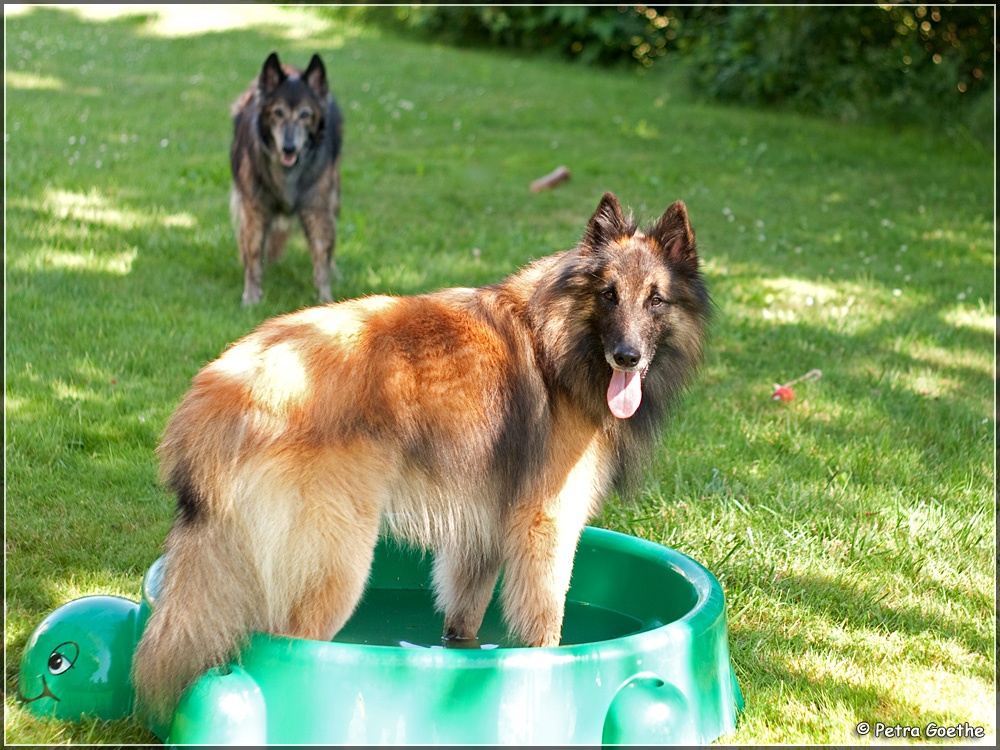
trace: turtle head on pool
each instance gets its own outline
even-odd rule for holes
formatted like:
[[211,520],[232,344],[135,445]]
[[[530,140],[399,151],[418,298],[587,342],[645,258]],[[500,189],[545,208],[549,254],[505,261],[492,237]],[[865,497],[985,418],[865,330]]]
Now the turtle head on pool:
[[123,718],[131,713],[134,695],[129,676],[135,644],[139,605],[131,600],[109,596],[91,596],[72,601],[54,611],[40,623],[28,640],[21,660],[18,687],[18,699],[25,708],[36,714],[72,720],[91,715],[104,720]]

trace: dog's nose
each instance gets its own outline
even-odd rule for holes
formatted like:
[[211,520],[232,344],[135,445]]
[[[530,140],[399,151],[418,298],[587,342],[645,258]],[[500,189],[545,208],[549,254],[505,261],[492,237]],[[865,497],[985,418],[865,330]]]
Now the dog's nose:
[[283,154],[290,156],[294,154],[296,150],[294,144],[283,144],[282,148]]
[[641,353],[635,349],[625,344],[619,344],[615,349],[613,353],[613,358],[616,364],[622,367],[635,368],[641,359]]

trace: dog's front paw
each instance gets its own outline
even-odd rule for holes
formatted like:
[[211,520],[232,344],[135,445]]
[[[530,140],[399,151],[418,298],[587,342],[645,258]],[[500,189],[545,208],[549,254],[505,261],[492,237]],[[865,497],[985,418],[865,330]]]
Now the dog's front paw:
[[262,296],[262,289],[259,287],[247,287],[244,291],[242,297],[242,306],[247,307],[258,304],[261,300]]

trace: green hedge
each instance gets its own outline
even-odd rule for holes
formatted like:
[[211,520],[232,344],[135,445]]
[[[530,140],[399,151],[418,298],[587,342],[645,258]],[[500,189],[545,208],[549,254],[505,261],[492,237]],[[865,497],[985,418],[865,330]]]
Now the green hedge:
[[701,14],[689,40],[695,84],[713,98],[756,104],[776,104],[848,120],[879,120],[940,124],[943,118],[974,120],[988,114],[988,122],[969,123],[978,129],[987,124],[992,139],[993,7],[870,6],[848,7],[731,7]]
[[962,123],[982,138],[993,139],[993,7],[900,5],[816,6],[430,6],[418,4],[394,7],[360,6],[330,12],[349,13],[373,22],[395,26],[447,42],[472,46],[490,45],[557,54],[589,64],[611,65],[626,64],[649,69],[672,54],[682,54],[697,89],[711,98],[760,105],[777,105],[846,120],[908,122],[934,125]]
[[472,46],[492,45],[516,49],[555,52],[588,64],[613,65],[622,62],[648,67],[676,45],[680,19],[687,15],[687,8],[661,10],[644,6],[507,6],[497,5],[475,6],[428,6],[417,4],[397,7],[358,6],[345,12],[370,21],[394,25],[451,43]]

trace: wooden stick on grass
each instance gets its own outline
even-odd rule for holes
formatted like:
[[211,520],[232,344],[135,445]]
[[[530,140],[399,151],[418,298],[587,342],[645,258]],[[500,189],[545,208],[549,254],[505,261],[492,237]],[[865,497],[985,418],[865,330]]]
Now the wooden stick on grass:
[[565,166],[559,166],[556,169],[531,183],[530,188],[532,192],[540,192],[544,190],[553,188],[569,180],[571,175],[569,169]]

